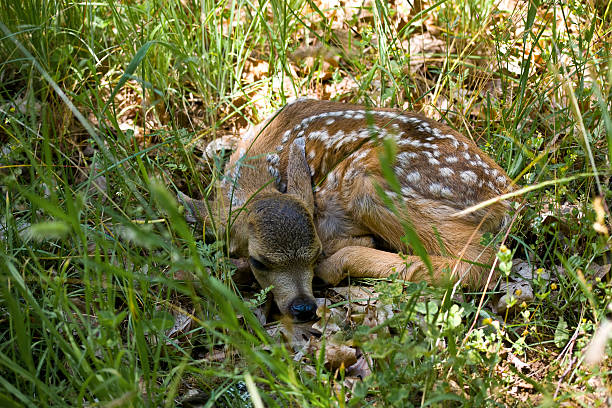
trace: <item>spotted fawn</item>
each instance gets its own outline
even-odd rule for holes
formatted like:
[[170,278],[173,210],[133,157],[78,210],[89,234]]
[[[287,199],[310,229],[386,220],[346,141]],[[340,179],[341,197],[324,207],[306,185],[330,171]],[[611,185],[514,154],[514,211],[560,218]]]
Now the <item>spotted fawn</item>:
[[[510,181],[505,172],[470,140],[445,125],[416,114],[393,109],[373,108],[326,101],[301,99],[287,105],[240,140],[226,167],[216,199],[209,204],[181,195],[188,217],[216,225],[223,232],[229,232],[229,249],[234,256],[248,258],[254,276],[262,287],[273,286],[272,293],[281,312],[299,321],[311,320],[315,315],[316,306],[311,287],[314,274],[331,284],[338,284],[345,276],[381,278],[395,274],[405,280],[439,283],[447,279],[451,270],[466,286],[477,287],[484,282],[495,251],[480,244],[483,232],[499,232],[507,218],[509,204],[503,200],[458,218],[456,212],[509,191]],[[398,148],[392,168],[401,188],[392,190],[383,176],[379,159],[383,139],[392,139]],[[406,222],[412,226],[429,255],[433,269],[431,273],[419,257],[412,255],[404,239]],[[386,193],[400,211],[391,211],[377,191],[377,187]]]

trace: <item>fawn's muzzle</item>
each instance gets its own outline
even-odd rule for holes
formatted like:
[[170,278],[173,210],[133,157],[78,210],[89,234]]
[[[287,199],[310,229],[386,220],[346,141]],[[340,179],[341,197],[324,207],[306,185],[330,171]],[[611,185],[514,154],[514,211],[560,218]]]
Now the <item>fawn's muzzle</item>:
[[290,302],[289,307],[289,312],[291,316],[295,321],[302,322],[314,320],[316,318],[316,314],[317,306],[314,299],[307,296],[302,295],[295,298]]

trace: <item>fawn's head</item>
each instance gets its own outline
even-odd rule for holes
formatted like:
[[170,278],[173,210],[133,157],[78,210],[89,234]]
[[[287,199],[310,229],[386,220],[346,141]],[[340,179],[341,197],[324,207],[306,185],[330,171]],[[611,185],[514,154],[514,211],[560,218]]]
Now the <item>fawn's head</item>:
[[262,287],[273,286],[272,292],[279,308],[282,312],[300,321],[312,320],[316,307],[312,293],[313,267],[321,251],[321,244],[316,232],[311,212],[300,198],[292,194],[271,193],[263,195],[250,205],[247,220],[248,259],[255,277]]
[[[299,321],[308,321],[315,317],[316,305],[312,292],[313,267],[321,252],[321,243],[317,235],[313,219],[314,203],[311,182],[311,177],[304,151],[304,138],[298,138],[291,144],[287,168],[287,190],[286,194],[270,189],[256,193],[261,186],[243,186],[253,192],[254,196],[249,200],[244,209],[232,224],[230,231],[230,249],[233,255],[248,258],[252,271],[259,284],[264,288],[272,286],[272,293],[281,312]],[[178,196],[185,205],[187,219],[207,222],[207,210],[204,203],[182,195]],[[224,227],[223,220],[219,220],[218,226]]]

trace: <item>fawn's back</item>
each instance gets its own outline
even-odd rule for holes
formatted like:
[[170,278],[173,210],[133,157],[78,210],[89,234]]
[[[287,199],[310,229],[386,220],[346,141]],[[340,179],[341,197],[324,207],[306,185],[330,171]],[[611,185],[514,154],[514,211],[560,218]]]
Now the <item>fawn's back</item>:
[[[276,286],[274,294],[281,311],[306,318],[314,312],[310,284],[313,272],[330,283],[336,283],[348,274],[354,276],[385,277],[398,272],[404,279],[438,281],[451,269],[468,284],[474,286],[483,282],[483,264],[491,263],[494,252],[480,245],[482,233],[499,231],[507,215],[508,203],[502,201],[460,217],[455,214],[465,208],[507,192],[510,188],[510,181],[502,169],[470,140],[445,125],[412,113],[316,100],[299,100],[286,106],[243,138],[230,158],[221,187],[220,207],[227,216],[234,209],[243,208],[231,224],[232,250],[239,256],[249,256],[256,277],[262,284]],[[397,147],[395,161],[391,165],[400,187],[391,189],[381,170],[380,160],[384,139],[392,139]],[[433,273],[418,257],[399,255],[410,251],[404,240],[406,222],[412,226],[430,256]],[[258,196],[265,197],[266,205],[275,215],[264,220],[262,211],[256,211]],[[291,214],[305,214],[303,218],[285,217],[279,207],[292,206]],[[297,272],[291,268],[292,259],[299,259],[307,272]],[[278,255],[282,261],[267,264],[256,257],[273,258]],[[290,232],[278,240],[278,227],[277,223]],[[389,208],[380,194],[388,196],[396,210]],[[286,251],[282,248],[306,248],[299,255],[297,250]]]

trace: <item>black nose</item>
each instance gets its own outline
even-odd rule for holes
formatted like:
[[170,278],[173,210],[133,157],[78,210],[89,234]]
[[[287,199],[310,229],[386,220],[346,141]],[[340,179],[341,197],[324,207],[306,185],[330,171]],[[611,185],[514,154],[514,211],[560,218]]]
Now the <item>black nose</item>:
[[310,298],[306,297],[299,297],[292,300],[289,306],[289,312],[294,319],[294,320],[302,322],[314,320],[316,316],[316,312],[317,306],[314,300]]

